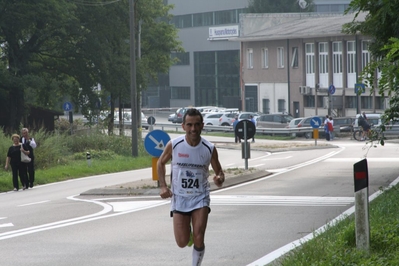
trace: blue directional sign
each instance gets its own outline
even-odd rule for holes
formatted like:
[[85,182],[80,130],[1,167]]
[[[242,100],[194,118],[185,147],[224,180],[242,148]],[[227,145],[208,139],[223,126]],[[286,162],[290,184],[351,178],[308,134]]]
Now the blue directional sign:
[[64,102],[63,105],[63,110],[66,111],[71,111],[73,106],[72,105],[70,102]]
[[355,86],[355,93],[357,94],[361,93],[365,93],[365,84],[361,83],[356,83]]
[[147,134],[144,141],[144,145],[147,152],[151,155],[155,157],[160,157],[160,156],[165,148],[166,144],[168,143],[170,139],[169,135],[165,132],[161,130],[153,130]]
[[328,90],[329,92],[329,94],[333,95],[335,93],[336,89],[334,85],[332,85],[334,84],[330,85]]
[[310,122],[311,127],[314,128],[319,128],[321,125],[321,119],[318,117],[313,117]]

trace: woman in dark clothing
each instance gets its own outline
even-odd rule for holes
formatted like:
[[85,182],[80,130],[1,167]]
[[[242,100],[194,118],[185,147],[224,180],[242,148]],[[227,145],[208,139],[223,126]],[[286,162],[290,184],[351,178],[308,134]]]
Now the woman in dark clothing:
[[23,152],[27,155],[29,155],[29,150],[24,150],[22,146],[19,141],[20,141],[20,139],[19,135],[15,134],[12,135],[13,144],[9,149],[7,155],[5,166],[6,171],[7,170],[9,165],[11,166],[12,172],[12,177],[13,181],[14,191],[19,191],[18,173],[23,187],[24,191],[25,190],[27,185],[26,178],[26,167],[23,167],[21,161],[21,152]]

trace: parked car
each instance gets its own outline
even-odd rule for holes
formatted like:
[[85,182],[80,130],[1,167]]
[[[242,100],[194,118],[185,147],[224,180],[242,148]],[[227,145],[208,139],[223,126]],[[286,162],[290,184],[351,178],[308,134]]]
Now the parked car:
[[172,113],[174,114],[170,114],[168,118],[168,121],[174,123],[173,121],[175,120],[176,114],[177,113]]
[[175,113],[175,116],[172,122],[175,123],[180,123],[180,125],[183,121],[183,117],[185,113],[188,108],[184,107],[183,108],[179,108]]
[[218,126],[219,124],[219,118],[224,114],[222,113],[207,113],[209,114],[205,114],[204,119],[204,125],[213,125]]
[[[315,117],[316,116],[309,116],[311,117],[306,117],[301,120],[298,124],[298,127],[311,127],[311,119]],[[319,135],[324,135],[324,129],[323,131],[324,124],[324,120],[327,118],[324,116],[320,116],[320,115],[316,117],[319,117],[321,121],[321,123],[319,129]],[[313,134],[312,132],[308,132],[304,133],[305,138],[312,138]],[[321,127],[321,131],[320,129]]]
[[339,128],[339,132],[349,132],[353,131],[353,127],[354,119],[353,117],[333,117],[334,132],[335,131],[337,131],[338,126]]
[[146,129],[147,131],[149,127],[148,125],[148,121],[147,123],[148,118],[149,117],[145,116],[143,112],[141,112],[141,122],[142,128]]
[[286,128],[292,119],[294,119],[291,115],[285,114],[265,114],[258,117],[257,122],[257,127],[264,128]]
[[219,119],[219,125],[222,126],[232,126],[235,120],[235,115],[236,117],[237,113],[230,112],[232,113],[222,113],[222,115]]

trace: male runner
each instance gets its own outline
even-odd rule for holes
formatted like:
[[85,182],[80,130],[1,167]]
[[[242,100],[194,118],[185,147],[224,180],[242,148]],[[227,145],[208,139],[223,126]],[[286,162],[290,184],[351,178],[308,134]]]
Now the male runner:
[[[175,239],[178,246],[182,248],[191,244],[190,237],[194,243],[192,261],[192,265],[197,266],[201,265],[205,250],[204,237],[210,210],[210,185],[208,180],[209,174],[210,163],[215,173],[213,179],[215,184],[220,188],[223,184],[225,177],[219,161],[216,147],[210,142],[201,137],[201,132],[204,126],[202,114],[197,110],[193,108],[187,110],[183,117],[182,128],[185,130],[186,134],[169,141],[158,161],[157,167],[160,186],[160,195],[163,199],[171,197],[171,214],[173,217],[173,223]],[[165,180],[166,164],[172,158],[171,190],[168,188]]]

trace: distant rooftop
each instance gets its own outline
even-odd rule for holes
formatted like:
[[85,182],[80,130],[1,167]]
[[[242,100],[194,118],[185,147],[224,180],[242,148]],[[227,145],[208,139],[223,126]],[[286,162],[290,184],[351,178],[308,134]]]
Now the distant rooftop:
[[[268,14],[240,14],[240,36],[236,38],[231,38],[230,41],[248,41],[276,40],[287,39],[306,38],[330,36],[339,36],[343,35],[342,30],[342,26],[346,23],[352,22],[355,15],[354,13],[345,15],[341,14],[302,13],[276,13]],[[355,21],[364,21],[367,14],[361,12]]]

